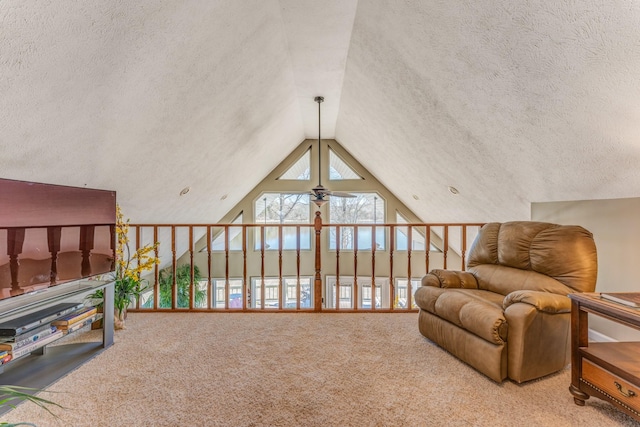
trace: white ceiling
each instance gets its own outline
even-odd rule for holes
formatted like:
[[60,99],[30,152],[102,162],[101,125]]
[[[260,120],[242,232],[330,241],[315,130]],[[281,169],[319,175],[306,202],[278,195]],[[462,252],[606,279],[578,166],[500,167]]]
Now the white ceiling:
[[[497,221],[530,218],[530,202],[630,197],[640,196],[640,3],[634,0],[541,2],[485,1],[304,0],[80,1],[3,0],[0,4],[0,177],[116,190],[125,214],[135,222],[196,223],[217,221],[306,138],[317,138],[317,107],[313,96],[323,95],[322,138],[334,138],[425,221]],[[455,186],[461,194],[454,196],[446,188]],[[192,189],[186,196],[178,196],[184,186]]]

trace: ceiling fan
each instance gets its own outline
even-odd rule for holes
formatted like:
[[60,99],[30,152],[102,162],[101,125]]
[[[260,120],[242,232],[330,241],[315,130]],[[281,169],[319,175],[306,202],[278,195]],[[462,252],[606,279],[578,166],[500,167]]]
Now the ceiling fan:
[[354,195],[349,193],[330,191],[321,184],[321,177],[322,173],[321,158],[321,109],[320,104],[324,101],[324,97],[320,96],[315,96],[314,101],[318,103],[318,185],[311,190],[314,199],[312,201],[320,208],[324,203],[328,201],[326,197],[330,196],[352,198],[357,197]]

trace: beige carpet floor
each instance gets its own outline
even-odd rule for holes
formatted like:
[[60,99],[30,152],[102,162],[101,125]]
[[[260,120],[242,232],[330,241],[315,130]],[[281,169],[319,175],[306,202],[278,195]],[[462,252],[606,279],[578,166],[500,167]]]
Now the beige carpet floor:
[[[555,426],[633,426],[639,424],[606,403],[592,397],[584,408],[576,406],[568,390],[570,375],[569,370],[521,386],[508,381],[498,385],[439,348],[418,333],[416,313],[391,314],[213,313],[130,313],[126,330],[116,331],[115,345],[49,387],[56,394],[40,394],[62,404],[66,409],[56,409],[57,420],[31,403],[23,403],[3,417],[2,421],[30,421],[41,427],[124,426]],[[99,339],[98,333],[91,331],[76,339]]]

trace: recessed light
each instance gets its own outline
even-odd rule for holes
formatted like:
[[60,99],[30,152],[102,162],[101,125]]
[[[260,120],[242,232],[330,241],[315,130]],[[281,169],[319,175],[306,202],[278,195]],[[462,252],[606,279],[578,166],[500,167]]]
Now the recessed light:
[[416,200],[419,200],[419,197],[418,196],[414,194],[412,197]]
[[185,195],[190,192],[190,187],[186,187],[182,189],[179,194],[181,196]]
[[225,200],[228,196],[228,194],[224,194],[226,195],[221,196],[220,200]]
[[459,193],[458,189],[456,189],[456,188],[452,186],[448,186],[448,188],[449,192],[450,192],[455,195],[458,195]]

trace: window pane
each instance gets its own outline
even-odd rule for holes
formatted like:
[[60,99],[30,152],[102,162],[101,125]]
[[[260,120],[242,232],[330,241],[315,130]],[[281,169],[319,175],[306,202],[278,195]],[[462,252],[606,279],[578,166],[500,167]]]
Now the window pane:
[[[268,225],[277,224],[310,224],[310,199],[309,194],[264,193],[255,203],[254,209],[255,215],[254,219],[255,223]],[[280,246],[279,227],[265,227],[265,250],[278,250]],[[296,227],[284,227],[282,231],[283,250],[296,250]],[[300,248],[304,250],[311,249],[311,229],[301,228]],[[262,230],[258,227],[255,232],[255,250],[261,250]]]
[[329,178],[331,180],[338,180],[359,179],[363,178],[358,174],[339,157],[334,151],[330,149],[329,152],[329,165],[330,169]]
[[[229,288],[228,305],[230,309],[241,309],[243,305],[243,297],[244,295],[242,283],[242,279],[229,279]],[[212,308],[225,308],[226,290],[226,286],[225,279],[212,279],[213,294],[212,297]]]
[[[396,281],[394,301],[394,308],[407,308],[408,296],[408,280],[405,278],[397,278]],[[421,279],[417,278],[411,278],[411,294],[414,295],[416,290],[421,286]],[[415,301],[412,295],[412,308],[416,308]]]
[[[265,308],[279,308],[280,286],[280,280],[276,277],[264,277],[265,296],[264,303]],[[284,309],[297,309],[297,277],[288,276],[282,278],[282,288],[284,304]],[[300,309],[313,307],[313,296],[312,277],[306,276],[300,276]],[[251,279],[252,287],[252,297],[251,308],[262,308],[262,278],[256,277]]]
[[277,179],[281,180],[310,180],[311,169],[310,164],[310,150],[307,150],[303,156],[293,165],[284,173]]
[[[385,222],[385,201],[376,193],[350,193],[356,196],[352,198],[336,197],[330,197],[330,223],[347,224],[381,224]],[[340,232],[340,249],[350,250],[354,249],[354,242],[357,237],[358,250],[371,250],[373,241],[372,242],[373,227],[359,227],[355,230],[347,227],[341,227]],[[384,227],[376,227],[375,233],[376,243],[376,249],[381,250],[385,248],[386,236]],[[336,248],[336,229],[331,227],[329,235],[329,248],[335,250]]]

